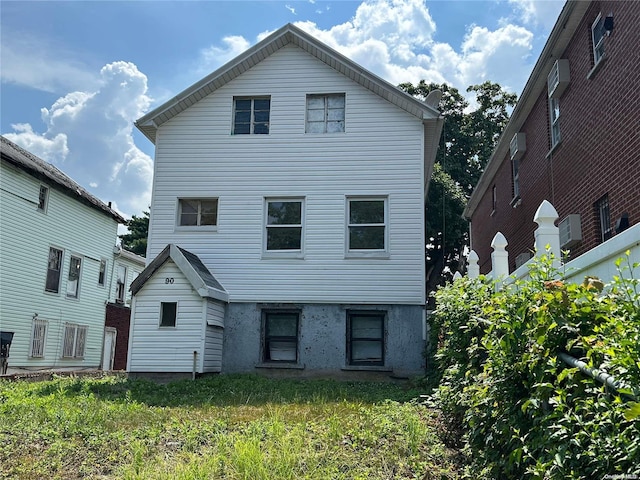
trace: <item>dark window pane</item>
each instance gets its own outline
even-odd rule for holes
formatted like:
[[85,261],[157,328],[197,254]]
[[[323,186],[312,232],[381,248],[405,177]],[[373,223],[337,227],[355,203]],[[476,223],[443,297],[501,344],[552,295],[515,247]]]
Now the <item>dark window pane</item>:
[[242,124],[244,123],[249,124],[251,120],[251,112],[249,111],[245,111],[241,112],[236,112],[235,120],[236,124]]
[[257,123],[268,123],[269,119],[269,111],[256,111],[254,114],[254,121]]
[[255,99],[254,102],[254,109],[257,113],[257,111],[262,111],[266,110],[267,111],[267,113],[270,108],[270,99]]
[[269,313],[267,316],[267,335],[272,336],[290,336],[294,337],[297,336],[297,322],[298,316],[297,314],[275,313]]
[[268,202],[268,225],[300,225],[301,223],[302,203],[298,201],[290,202],[286,202]]
[[269,124],[267,123],[263,123],[265,124],[259,123],[261,124],[255,124],[254,127],[254,134],[268,134],[269,132]]
[[180,224],[182,226],[193,226],[197,225],[198,211],[198,200],[180,200],[181,209]]
[[243,111],[250,111],[251,109],[251,99],[237,99],[235,102],[236,108],[236,112]]
[[50,248],[48,263],[48,267],[45,286],[45,290],[49,292],[58,293],[59,289],[62,259],[62,251],[54,248]]
[[176,323],[177,303],[175,302],[161,302],[161,311],[160,326],[167,327],[175,327]]
[[374,227],[349,227],[349,249],[353,250],[360,249],[372,249],[383,250],[385,247],[385,226],[376,226]]
[[350,218],[349,220],[351,224],[361,224],[384,223],[384,200],[364,200],[360,201],[350,200]]
[[301,250],[301,227],[273,227],[267,229],[267,250]]
[[248,123],[236,123],[234,126],[234,134],[250,134],[250,124]]
[[200,225],[217,225],[217,200],[210,200],[206,201],[201,201],[201,220]]
[[373,363],[373,362],[378,363],[382,361],[382,342],[378,340],[372,341],[355,340],[352,342],[351,353],[352,353],[351,358],[352,362]]

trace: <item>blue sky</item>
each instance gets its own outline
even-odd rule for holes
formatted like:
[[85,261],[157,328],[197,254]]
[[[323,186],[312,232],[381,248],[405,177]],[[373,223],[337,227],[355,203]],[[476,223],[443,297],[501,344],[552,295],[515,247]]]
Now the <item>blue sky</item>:
[[331,1],[312,0],[268,1],[65,1],[32,2],[1,0],[0,5],[0,59],[1,69],[0,131],[6,137],[53,164],[105,202],[111,201],[124,216],[139,215],[150,203],[154,146],[136,130],[132,123],[150,109],[166,101],[285,24],[293,23],[393,84],[424,80],[449,83],[464,92],[467,86],[491,79],[519,95],[565,0],[469,0],[465,1],[397,0]]

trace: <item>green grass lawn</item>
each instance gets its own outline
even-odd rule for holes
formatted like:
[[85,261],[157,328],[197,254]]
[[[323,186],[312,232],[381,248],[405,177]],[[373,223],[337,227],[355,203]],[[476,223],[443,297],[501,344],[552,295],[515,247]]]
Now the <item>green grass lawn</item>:
[[404,385],[385,383],[350,383],[325,380],[279,380],[250,375],[228,375],[164,384],[113,377],[95,379],[62,378],[41,382],[0,382],[0,478],[39,479],[43,478],[162,479],[396,479],[432,479],[457,478],[456,453],[446,448],[437,437],[438,423],[434,412],[411,400],[420,393]]

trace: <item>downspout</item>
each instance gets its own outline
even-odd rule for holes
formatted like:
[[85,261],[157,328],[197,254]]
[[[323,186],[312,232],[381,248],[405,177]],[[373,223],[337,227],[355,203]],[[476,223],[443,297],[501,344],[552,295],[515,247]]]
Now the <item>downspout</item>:
[[192,380],[195,381],[196,375],[196,369],[197,355],[197,351],[193,351],[193,363],[192,376]]
[[594,379],[599,381],[617,392],[633,401],[637,401],[637,397],[633,393],[618,392],[620,390],[627,387],[619,381],[616,381],[613,376],[606,373],[595,368],[590,368],[586,363],[571,356],[561,351],[558,355],[567,365],[578,369],[583,373]]

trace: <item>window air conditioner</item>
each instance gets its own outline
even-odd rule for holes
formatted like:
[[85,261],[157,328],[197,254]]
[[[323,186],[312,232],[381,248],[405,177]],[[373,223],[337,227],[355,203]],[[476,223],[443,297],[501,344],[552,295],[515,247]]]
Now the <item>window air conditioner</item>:
[[554,64],[548,76],[548,98],[560,98],[570,81],[570,76],[569,59],[558,59]]
[[578,214],[570,214],[560,222],[558,226],[559,228],[560,243],[561,249],[566,249],[571,247],[578,243],[582,240],[581,224],[580,215]]
[[511,160],[516,160],[520,159],[526,150],[526,134],[523,132],[517,132],[513,137],[510,143],[510,152]]

